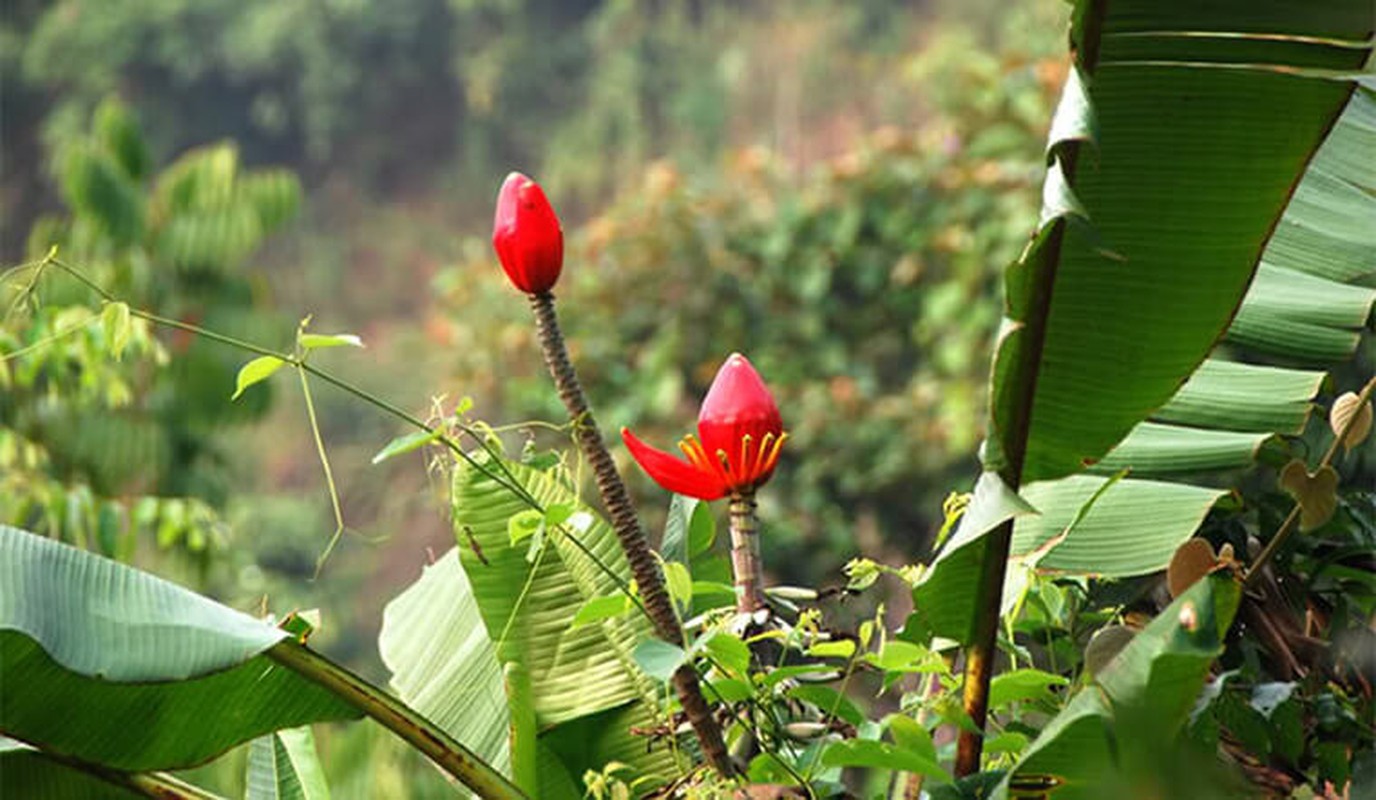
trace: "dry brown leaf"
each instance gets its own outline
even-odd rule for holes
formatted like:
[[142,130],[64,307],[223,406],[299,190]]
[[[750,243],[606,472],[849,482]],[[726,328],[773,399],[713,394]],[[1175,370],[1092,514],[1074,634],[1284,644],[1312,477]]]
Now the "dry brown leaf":
[[1317,473],[1310,474],[1302,461],[1295,458],[1282,469],[1279,482],[1282,488],[1296,500],[1300,507],[1300,531],[1313,530],[1328,521],[1336,510],[1337,500],[1338,473],[1330,466],[1324,465]]
[[1331,407],[1329,418],[1330,426],[1335,436],[1340,435],[1350,419],[1356,417],[1342,443],[1345,449],[1349,451],[1364,441],[1371,432],[1373,423],[1373,409],[1370,401],[1359,405],[1360,396],[1352,392],[1347,392],[1335,399]]
[[1167,586],[1172,600],[1184,593],[1188,588],[1215,568],[1217,561],[1213,548],[1207,540],[1200,538],[1191,538],[1178,547],[1169,564],[1167,571]]

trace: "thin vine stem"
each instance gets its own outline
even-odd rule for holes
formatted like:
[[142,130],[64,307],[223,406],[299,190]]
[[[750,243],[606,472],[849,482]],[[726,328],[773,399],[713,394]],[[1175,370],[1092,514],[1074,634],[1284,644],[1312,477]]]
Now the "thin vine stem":
[[306,371],[299,366],[297,371],[300,382],[309,423],[314,443],[322,468],[336,524],[336,527],[325,549],[317,559],[315,573],[318,578],[323,566],[344,533],[345,525],[340,501],[330,462],[320,428]]
[[[511,493],[536,512],[544,513],[544,507],[511,473],[502,455],[494,449],[487,437],[467,425],[457,425],[460,431],[474,440],[489,456],[505,477],[497,475],[463,449],[455,439],[444,432],[440,425],[433,426],[407,411],[308,362],[298,356],[130,306],[131,315],[161,326],[184,331],[253,354],[276,358],[424,432],[439,435],[436,440],[470,466]],[[579,538],[560,525],[560,531],[602,571],[634,605],[640,613],[653,621],[643,602],[625,581],[582,542]],[[75,267],[60,260],[50,253],[49,257],[32,265],[22,265],[11,270],[32,266],[39,270],[49,264],[62,270],[87,287],[107,302],[121,302],[117,297]]]

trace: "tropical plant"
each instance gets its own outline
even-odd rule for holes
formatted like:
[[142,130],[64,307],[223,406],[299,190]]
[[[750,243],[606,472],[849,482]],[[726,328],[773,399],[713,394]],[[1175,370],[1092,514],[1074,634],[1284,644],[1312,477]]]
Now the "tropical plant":
[[[171,316],[199,320],[235,334],[256,335],[282,327],[280,320],[264,310],[245,261],[291,218],[299,203],[299,186],[291,173],[273,169],[241,170],[234,147],[224,143],[190,151],[156,174],[136,120],[120,101],[110,97],[97,109],[89,136],[67,141],[53,164],[69,214],[44,218],[30,234],[30,262],[5,284],[6,315],[0,330],[0,379],[6,391],[0,401],[0,462],[5,468],[0,519],[127,558],[137,542],[131,531],[154,532],[164,548],[182,542],[190,552],[201,552],[222,538],[217,512],[227,497],[227,459],[221,431],[259,418],[269,405],[265,394],[237,406],[223,396],[238,365],[217,345],[188,336],[154,337],[146,320],[130,314],[130,305],[155,307]],[[56,253],[85,265],[90,279],[118,293],[94,313],[90,287],[53,266]]]
[[[479,795],[497,797],[804,795],[975,797],[1225,796],[1239,789],[1222,751],[1254,782],[1284,778],[1337,797],[1370,770],[1372,696],[1361,655],[1376,604],[1369,491],[1338,492],[1338,466],[1366,441],[1376,378],[1339,397],[1302,433],[1323,374],[1302,369],[1349,359],[1369,321],[1376,292],[1360,287],[1375,240],[1376,171],[1361,157],[1376,139],[1376,99],[1355,74],[1372,52],[1371,21],[1353,1],[1297,12],[1235,3],[1227,7],[1079,2],[1071,15],[1072,63],[1051,129],[1042,219],[1005,280],[1007,317],[994,355],[984,470],[972,494],[944,505],[943,548],[931,564],[895,567],[853,560],[841,591],[760,586],[755,490],[818,453],[773,462],[791,416],[743,356],[728,357],[707,395],[684,463],[625,434],[633,456],[673,495],[656,553],[605,444],[561,330],[552,291],[564,273],[561,229],[542,191],[518,174],[501,190],[494,243],[508,278],[526,297],[566,421],[546,424],[572,440],[577,450],[507,452],[503,431],[472,418],[467,400],[429,424],[315,365],[314,350],[361,343],[356,336],[298,332],[292,353],[251,344],[118,302],[81,270],[50,255],[40,262],[101,291],[118,317],[159,322],[255,353],[238,371],[235,395],[249,396],[281,369],[295,370],[310,406],[309,380],[327,382],[420,429],[387,443],[377,461],[434,446],[450,473],[455,546],[388,608],[380,643],[398,697],[365,682],[306,646],[313,627],[304,613],[267,625],[101,557],[10,528],[0,528],[0,668],[27,688],[0,697],[0,777],[7,792],[108,783],[122,791],[198,796],[166,774],[252,739],[248,777],[253,793],[324,795],[305,724],[370,715]],[[914,608],[898,631],[881,610],[851,626],[840,604],[886,580],[910,589]],[[1216,502],[1259,455],[1281,467],[1285,515],[1267,491],[1243,484],[1232,507]],[[729,493],[734,571],[713,556],[716,524],[706,504]],[[124,721],[151,708],[162,714],[141,741],[122,735]],[[608,518],[583,496],[586,465]],[[743,329],[766,325],[755,308],[736,313]],[[824,270],[814,300],[842,285]],[[1288,360],[1281,368],[1252,363],[1267,352]],[[1130,580],[1166,568],[1166,580]]]
[[[1369,97],[1354,77],[1370,55],[1370,19],[1340,2],[1289,21],[1249,14],[1248,9],[1136,8],[1088,2],[1076,5],[1071,39],[1076,58],[1051,130],[1043,210],[1036,236],[1007,276],[1007,320],[994,361],[990,434],[984,457],[987,470],[965,519],[915,600],[968,583],[978,612],[938,623],[937,630],[967,643],[965,711],[982,727],[1010,547],[1034,566],[1118,577],[1159,570],[1221,492],[1141,481],[1081,477],[1086,467],[1151,465],[1158,455],[1177,470],[1236,466],[1239,448],[1245,464],[1265,436],[1238,437],[1149,424],[1139,427],[1114,454],[1108,451],[1157,407],[1168,420],[1198,424],[1223,413],[1246,426],[1224,393],[1250,376],[1295,381],[1296,374],[1209,364],[1183,390],[1173,407],[1166,402],[1203,359],[1242,304],[1232,338],[1308,352],[1344,325],[1365,324],[1374,295],[1309,276],[1315,271],[1355,277],[1365,266],[1331,266],[1344,245],[1370,246],[1371,173],[1330,174],[1369,138]],[[980,734],[963,732],[956,771],[971,774],[980,766]],[[1317,304],[1306,307],[1295,287],[1346,298],[1344,316]],[[1252,102],[1257,97],[1282,98],[1296,113],[1278,121]],[[1349,106],[1353,114],[1325,157],[1315,157],[1326,136]],[[1356,337],[1337,333],[1340,344],[1329,356],[1350,352]],[[1040,514],[1024,523],[1015,520],[1033,508]],[[1303,376],[1313,395],[1315,376]]]

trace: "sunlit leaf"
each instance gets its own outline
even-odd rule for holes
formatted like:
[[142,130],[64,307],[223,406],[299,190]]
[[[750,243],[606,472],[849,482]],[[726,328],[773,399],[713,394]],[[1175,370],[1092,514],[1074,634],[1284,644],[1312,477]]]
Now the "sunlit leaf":
[[239,371],[236,377],[236,387],[231,399],[235,400],[247,389],[256,384],[265,380],[287,363],[280,358],[272,356],[261,356],[246,363]]

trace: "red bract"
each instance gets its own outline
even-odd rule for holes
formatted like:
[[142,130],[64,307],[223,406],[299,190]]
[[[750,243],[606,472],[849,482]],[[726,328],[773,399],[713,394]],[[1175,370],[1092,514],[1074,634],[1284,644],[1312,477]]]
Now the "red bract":
[[559,220],[540,186],[525,175],[513,171],[506,179],[499,192],[494,221],[493,244],[503,268],[511,282],[524,293],[537,294],[549,291],[557,281],[561,272],[563,256],[563,237]]
[[744,356],[737,353],[731,355],[719,370],[701,406],[698,423],[698,437],[688,434],[678,444],[687,461],[646,444],[627,429],[622,429],[623,440],[640,466],[665,490],[708,501],[718,499],[732,492],[752,490],[769,479],[777,462],[783,442],[787,438],[776,403],[760,376]]

